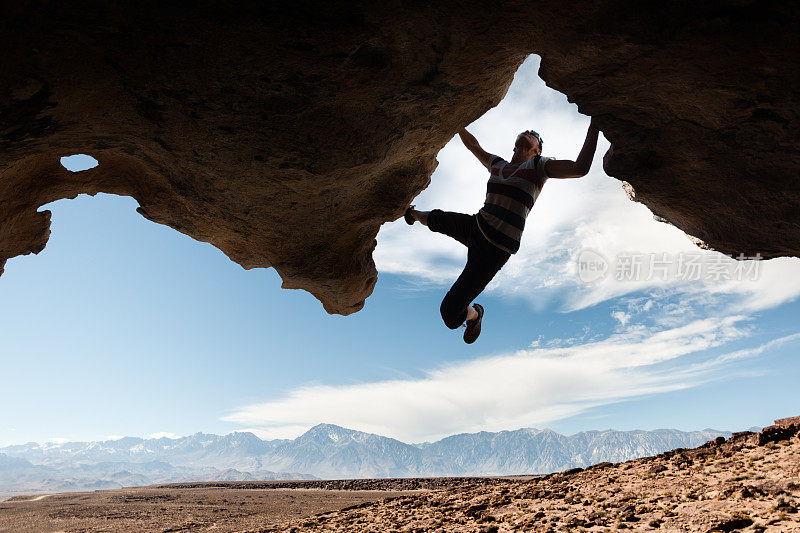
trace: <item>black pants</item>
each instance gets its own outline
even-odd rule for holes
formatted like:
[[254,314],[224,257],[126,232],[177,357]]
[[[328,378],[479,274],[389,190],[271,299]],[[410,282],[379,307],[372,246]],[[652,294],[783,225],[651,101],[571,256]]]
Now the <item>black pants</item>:
[[444,298],[440,307],[441,316],[448,328],[456,329],[466,320],[467,308],[472,302],[485,288],[510,257],[510,254],[496,247],[485,238],[478,227],[475,216],[435,209],[429,213],[427,222],[430,230],[448,235],[468,247],[468,258],[464,269]]

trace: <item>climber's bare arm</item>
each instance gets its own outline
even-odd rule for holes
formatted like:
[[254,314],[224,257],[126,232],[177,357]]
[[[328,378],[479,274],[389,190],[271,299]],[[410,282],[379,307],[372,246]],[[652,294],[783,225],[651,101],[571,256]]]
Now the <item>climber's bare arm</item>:
[[493,156],[481,148],[476,138],[465,129],[462,129],[459,133],[459,135],[466,148],[472,152],[475,156],[487,169],[490,167],[491,161]]
[[576,161],[551,159],[546,161],[545,166],[546,174],[551,178],[576,178],[584,176],[589,172],[593,158],[595,153],[599,130],[593,120],[589,127],[585,141]]

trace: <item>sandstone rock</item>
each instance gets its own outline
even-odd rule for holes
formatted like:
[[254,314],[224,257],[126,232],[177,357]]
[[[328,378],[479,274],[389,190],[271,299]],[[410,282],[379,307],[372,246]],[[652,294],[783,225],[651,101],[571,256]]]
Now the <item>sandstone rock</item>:
[[763,445],[770,442],[777,442],[789,439],[798,433],[798,426],[794,426],[792,425],[787,427],[775,425],[763,429],[759,434],[758,444]]
[[758,436],[758,445],[762,445],[771,442],[776,442],[789,439],[800,433],[800,417],[790,417],[776,420],[774,425],[762,429]]
[[779,419],[775,420],[774,423],[776,426],[785,427],[787,428],[794,425],[800,427],[800,416],[794,416],[796,417],[791,417]]
[[[607,173],[629,183],[628,194],[712,249],[770,257],[800,253],[800,203],[798,135],[798,5],[794,2],[729,1],[640,3],[631,1],[470,1],[453,4],[355,1],[325,4],[303,0],[216,2],[202,0],[180,8],[164,2],[89,0],[79,3],[17,1],[5,7],[0,24],[3,64],[0,74],[0,273],[7,258],[41,251],[49,238],[49,212],[36,209],[54,200],[101,192],[134,196],[142,216],[214,245],[245,268],[274,266],[288,288],[303,288],[319,298],[327,311],[345,314],[361,309],[378,276],[371,255],[380,224],[399,217],[410,200],[427,186],[437,153],[456,131],[499,102],[526,54],[542,55],[542,79],[577,103],[581,112],[595,116],[614,148],[604,158]],[[59,167],[59,156],[87,152],[101,163],[94,169],[74,174]]]

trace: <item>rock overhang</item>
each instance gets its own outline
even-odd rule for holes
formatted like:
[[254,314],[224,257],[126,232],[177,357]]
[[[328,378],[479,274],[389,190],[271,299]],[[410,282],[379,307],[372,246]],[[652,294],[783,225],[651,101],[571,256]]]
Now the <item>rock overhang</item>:
[[[87,0],[79,6],[18,2],[0,24],[6,53],[0,83],[0,264],[17,255],[41,252],[49,236],[49,213],[36,210],[53,200],[103,192],[133,196],[142,216],[214,245],[245,268],[275,267],[287,288],[305,289],[319,298],[328,312],[346,314],[360,310],[378,278],[372,256],[380,224],[398,218],[412,198],[427,186],[440,149],[460,129],[502,100],[517,68],[531,52],[542,56],[540,77],[597,120],[613,146],[603,161],[607,174],[628,182],[637,199],[662,218],[721,252],[772,257],[800,253],[800,201],[798,141],[798,6],[790,2],[676,2],[647,6],[634,2],[469,2],[452,5],[411,2],[319,4],[315,2],[199,2],[186,9],[154,3]],[[80,152],[94,156],[101,165],[85,172],[70,173],[57,164],[60,156]]]

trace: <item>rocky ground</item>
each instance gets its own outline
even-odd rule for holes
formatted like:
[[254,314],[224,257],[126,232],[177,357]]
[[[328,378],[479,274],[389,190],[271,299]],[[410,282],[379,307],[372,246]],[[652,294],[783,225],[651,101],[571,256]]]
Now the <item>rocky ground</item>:
[[759,434],[748,432],[738,433],[728,440],[721,438],[691,450],[675,450],[660,455],[619,464],[599,464],[585,470],[575,470],[489,488],[479,482],[446,490],[398,498],[391,501],[327,514],[265,531],[453,531],[476,532],[531,531],[607,531],[619,529],[677,531],[800,531],[800,437],[800,418],[795,417],[764,430]]
[[242,483],[198,483],[14,499],[0,503],[0,531],[209,531],[270,532],[330,531],[417,532],[440,531],[488,532],[519,531],[590,531],[635,530],[726,532],[731,531],[800,531],[800,417],[780,421],[759,433],[744,432],[688,450],[674,450],[657,456],[616,464],[601,464],[588,468],[537,477],[515,478],[473,478]]

